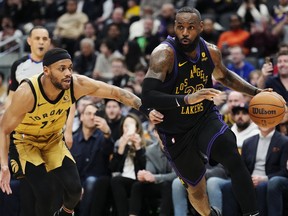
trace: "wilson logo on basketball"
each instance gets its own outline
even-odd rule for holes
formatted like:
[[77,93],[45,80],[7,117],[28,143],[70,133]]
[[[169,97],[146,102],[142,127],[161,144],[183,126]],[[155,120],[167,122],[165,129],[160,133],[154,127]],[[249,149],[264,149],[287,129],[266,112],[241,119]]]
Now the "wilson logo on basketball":
[[276,110],[266,110],[263,108],[260,109],[258,108],[253,107],[252,109],[252,113],[255,114],[271,115],[276,115],[276,113],[277,115]]

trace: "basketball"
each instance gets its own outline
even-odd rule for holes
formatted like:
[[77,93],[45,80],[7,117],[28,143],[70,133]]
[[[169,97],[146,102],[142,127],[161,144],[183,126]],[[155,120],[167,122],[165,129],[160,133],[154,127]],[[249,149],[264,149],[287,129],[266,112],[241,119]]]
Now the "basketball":
[[261,92],[254,96],[251,100],[249,104],[249,113],[251,120],[255,123],[260,127],[266,128],[270,128],[275,126],[279,124],[282,120],[285,114],[286,110],[286,103],[282,97],[278,94],[275,92]]

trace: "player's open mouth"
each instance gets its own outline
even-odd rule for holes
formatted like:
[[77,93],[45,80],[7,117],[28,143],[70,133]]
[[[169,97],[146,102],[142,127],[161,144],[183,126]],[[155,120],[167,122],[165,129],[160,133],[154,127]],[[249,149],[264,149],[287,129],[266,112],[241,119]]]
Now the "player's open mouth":
[[189,44],[190,42],[190,40],[188,39],[181,39],[181,43],[184,44]]
[[42,47],[40,47],[39,50],[42,51],[45,49]]

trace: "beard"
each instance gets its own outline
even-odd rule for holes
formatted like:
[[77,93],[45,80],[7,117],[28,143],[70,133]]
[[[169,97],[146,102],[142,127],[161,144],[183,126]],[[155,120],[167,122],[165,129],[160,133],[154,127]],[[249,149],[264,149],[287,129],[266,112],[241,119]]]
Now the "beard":
[[236,123],[237,126],[240,131],[242,131],[249,127],[250,123],[251,122],[240,122]]
[[189,53],[195,50],[198,45],[200,40],[200,36],[198,35],[191,43],[187,44],[182,44],[177,36],[175,39],[175,41],[178,47],[180,47],[183,52],[185,53]]
[[61,90],[65,90],[69,89],[70,86],[65,88],[61,83],[62,82],[58,82],[55,76],[54,77],[52,73],[50,76],[50,80],[52,84],[53,84],[55,88]]

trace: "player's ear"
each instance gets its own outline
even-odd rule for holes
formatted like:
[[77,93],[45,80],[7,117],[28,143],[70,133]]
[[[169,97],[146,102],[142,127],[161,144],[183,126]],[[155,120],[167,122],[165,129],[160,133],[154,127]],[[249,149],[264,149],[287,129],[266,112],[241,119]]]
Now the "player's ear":
[[26,40],[29,46],[31,46],[31,37],[28,36]]
[[48,66],[43,66],[43,72],[45,75],[49,75],[48,74],[50,70]]

